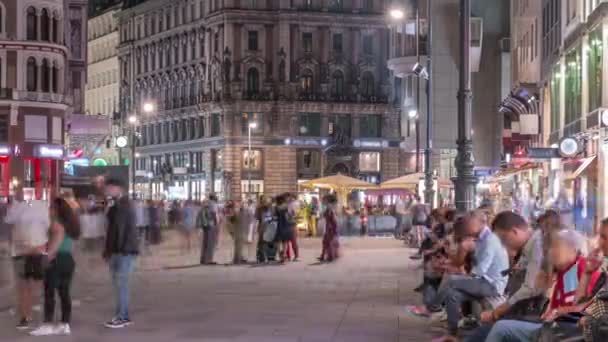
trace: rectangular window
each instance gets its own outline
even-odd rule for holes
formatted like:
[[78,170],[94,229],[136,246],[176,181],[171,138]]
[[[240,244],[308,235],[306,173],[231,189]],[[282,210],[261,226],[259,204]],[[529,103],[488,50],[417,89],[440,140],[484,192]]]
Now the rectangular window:
[[48,138],[47,121],[47,117],[42,115],[25,115],[25,141],[44,142],[46,143]]
[[363,50],[364,54],[370,55],[373,54],[373,43],[372,36],[367,35],[363,37]]
[[336,136],[335,135],[349,139],[351,138],[352,127],[352,123],[351,116],[348,114],[344,115],[337,115],[329,119],[328,135],[332,136]]
[[380,138],[382,135],[382,119],[381,115],[363,115],[360,120],[360,133],[361,137],[366,138]]
[[8,132],[9,122],[8,115],[0,115],[0,142],[8,142]]
[[252,124],[251,133],[253,135],[262,135],[264,130],[263,113],[243,113],[241,120],[241,132],[243,136],[248,136],[249,125]]
[[572,52],[568,53],[566,57],[565,94],[565,102],[566,106],[565,111],[565,123],[568,124],[573,122],[580,118],[582,108],[581,107],[582,95],[581,97],[582,83],[582,68],[580,47],[576,47]]
[[214,171],[222,171],[223,169],[223,150],[217,150],[213,152],[213,165]]
[[560,104],[561,95],[560,97],[561,79],[560,67],[558,64],[554,69],[552,73],[550,84],[550,96],[551,118],[551,132],[557,131],[560,127],[560,113],[561,109]]
[[243,162],[242,167],[246,170],[253,170],[257,171],[261,170],[262,162],[262,154],[260,150],[254,150],[248,151],[250,150],[247,149],[243,150],[243,159],[242,157]]
[[359,154],[359,168],[360,172],[380,172],[380,152],[363,152]]
[[321,135],[321,117],[320,113],[300,113],[298,121],[298,135],[301,136],[317,136],[317,137]]
[[305,53],[311,53],[313,48],[312,45],[313,45],[312,40],[312,33],[308,32],[306,32],[302,34],[302,38],[303,48]]
[[221,117],[219,113],[215,113],[211,114],[211,135],[212,137],[216,137],[221,135]]
[[248,50],[253,51],[257,51],[258,49],[258,32],[256,31],[248,31]]
[[588,111],[590,112],[600,107],[602,103],[602,95],[603,83],[602,85],[603,72],[602,68],[603,62],[603,37],[601,28],[589,33],[588,65],[588,81],[589,103]]
[[311,171],[318,170],[320,166],[320,152],[315,150],[299,150],[297,158],[297,166],[298,170],[302,170]]
[[333,48],[334,52],[341,53],[343,50],[343,45],[342,34],[334,34],[333,37]]

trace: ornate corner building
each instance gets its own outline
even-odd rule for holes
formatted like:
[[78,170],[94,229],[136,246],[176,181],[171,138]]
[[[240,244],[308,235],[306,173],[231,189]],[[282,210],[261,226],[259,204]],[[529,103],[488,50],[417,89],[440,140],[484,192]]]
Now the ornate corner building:
[[12,196],[19,198],[46,198],[59,188],[64,148],[64,128],[71,113],[83,112],[83,87],[85,83],[86,53],[86,1],[66,0],[0,0],[0,200]]
[[[388,4],[378,0],[207,1],[189,0],[171,1],[149,0],[145,1],[127,1],[117,15],[120,40],[118,56],[120,65],[121,95],[121,124],[128,125],[126,117],[138,115],[135,166],[136,192],[145,197],[169,195],[186,198],[201,198],[205,193],[214,192],[235,198],[247,193],[276,194],[287,191],[297,192],[298,181],[331,174],[343,173],[373,182],[394,178],[407,172],[404,166],[408,155],[400,150],[400,111],[394,79],[386,65],[390,40],[385,14]],[[155,103],[155,112],[146,114],[140,109],[147,102]]]

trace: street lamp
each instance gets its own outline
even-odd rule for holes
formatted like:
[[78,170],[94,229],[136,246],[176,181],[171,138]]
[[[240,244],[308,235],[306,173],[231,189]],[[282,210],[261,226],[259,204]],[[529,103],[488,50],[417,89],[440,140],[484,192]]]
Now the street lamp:
[[408,113],[408,118],[411,120],[416,119],[418,117],[418,113],[417,110],[410,110]]
[[471,79],[470,58],[471,38],[470,21],[471,17],[470,0],[460,0],[460,64],[458,100],[458,128],[457,155],[455,161],[457,175],[454,180],[455,186],[455,200],[456,208],[460,211],[468,211],[474,209],[475,203],[475,196],[477,180],[474,173],[474,168],[475,162],[473,153],[472,130],[472,102]]
[[389,13],[392,18],[396,20],[400,20],[404,18],[405,14],[405,12],[401,9],[391,9]]
[[[132,190],[133,198],[135,198],[136,189],[135,186],[135,177],[136,161],[141,155],[136,152],[137,127],[139,123],[139,121],[137,113],[134,113],[127,118],[128,122],[132,126],[130,127],[131,135],[131,142],[130,146],[131,150],[131,160],[130,165],[132,185]],[[141,111],[146,114],[152,113],[155,109],[154,103],[150,102],[146,102],[141,106]]]
[[247,194],[249,195],[251,191],[251,167],[252,169],[251,160],[252,156],[251,143],[251,134],[252,130],[257,128],[257,122],[250,122],[248,125],[248,154],[247,158],[248,174],[248,185]]

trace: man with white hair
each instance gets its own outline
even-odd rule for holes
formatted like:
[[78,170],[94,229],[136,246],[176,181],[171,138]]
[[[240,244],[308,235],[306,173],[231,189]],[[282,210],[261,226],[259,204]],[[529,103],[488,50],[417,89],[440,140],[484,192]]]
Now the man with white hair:
[[[548,256],[552,261],[556,271],[556,280],[549,305],[544,313],[540,318],[544,321],[553,321],[560,316],[565,315],[573,311],[577,311],[576,304],[584,297],[590,296],[600,275],[598,271],[593,272],[583,291],[578,291],[580,280],[585,273],[586,258],[581,254],[586,248],[586,239],[579,233],[568,228],[555,233],[552,240]],[[534,341],[543,323],[515,320],[500,320],[495,324],[487,337],[485,341]]]

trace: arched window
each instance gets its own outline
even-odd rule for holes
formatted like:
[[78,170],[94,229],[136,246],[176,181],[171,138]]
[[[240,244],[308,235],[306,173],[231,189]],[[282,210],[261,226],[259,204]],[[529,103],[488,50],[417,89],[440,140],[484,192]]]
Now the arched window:
[[37,40],[37,28],[38,30],[37,24],[36,11],[33,7],[29,7],[27,10],[26,29],[26,36],[27,40]]
[[373,75],[369,72],[367,72],[363,74],[361,85],[361,93],[365,96],[373,96],[375,92],[375,83]]
[[340,71],[336,71],[333,75],[333,95],[337,97],[341,97],[344,96],[344,76],[342,72]]
[[40,17],[41,27],[41,31],[40,29],[41,35],[41,40],[46,41],[50,41],[50,17],[49,13],[47,9],[43,9],[41,13],[41,19]]
[[41,91],[44,92],[50,92],[51,85],[50,84],[51,69],[49,63],[47,59],[43,59],[42,63],[41,74]]
[[301,83],[302,91],[306,94],[311,94],[313,91],[313,74],[311,70],[309,69],[305,69],[302,74],[301,79]]
[[26,86],[28,91],[36,91],[37,89],[37,85],[38,77],[36,61],[33,57],[30,57],[27,62],[27,68],[26,72],[27,74],[27,84]]
[[257,69],[255,68],[250,68],[247,73],[247,91],[249,95],[254,95],[259,93],[259,74]]
[[59,30],[60,32],[60,21],[58,17],[58,14],[55,14],[52,19],[53,34],[52,41],[56,43],[61,44],[61,40],[60,38],[61,36]]
[[6,13],[5,13],[3,4],[0,3],[0,33],[4,33],[5,31],[5,17],[4,17]]
[[59,92],[59,71],[58,67],[52,67],[52,75],[53,73],[52,80],[52,92],[57,93]]

